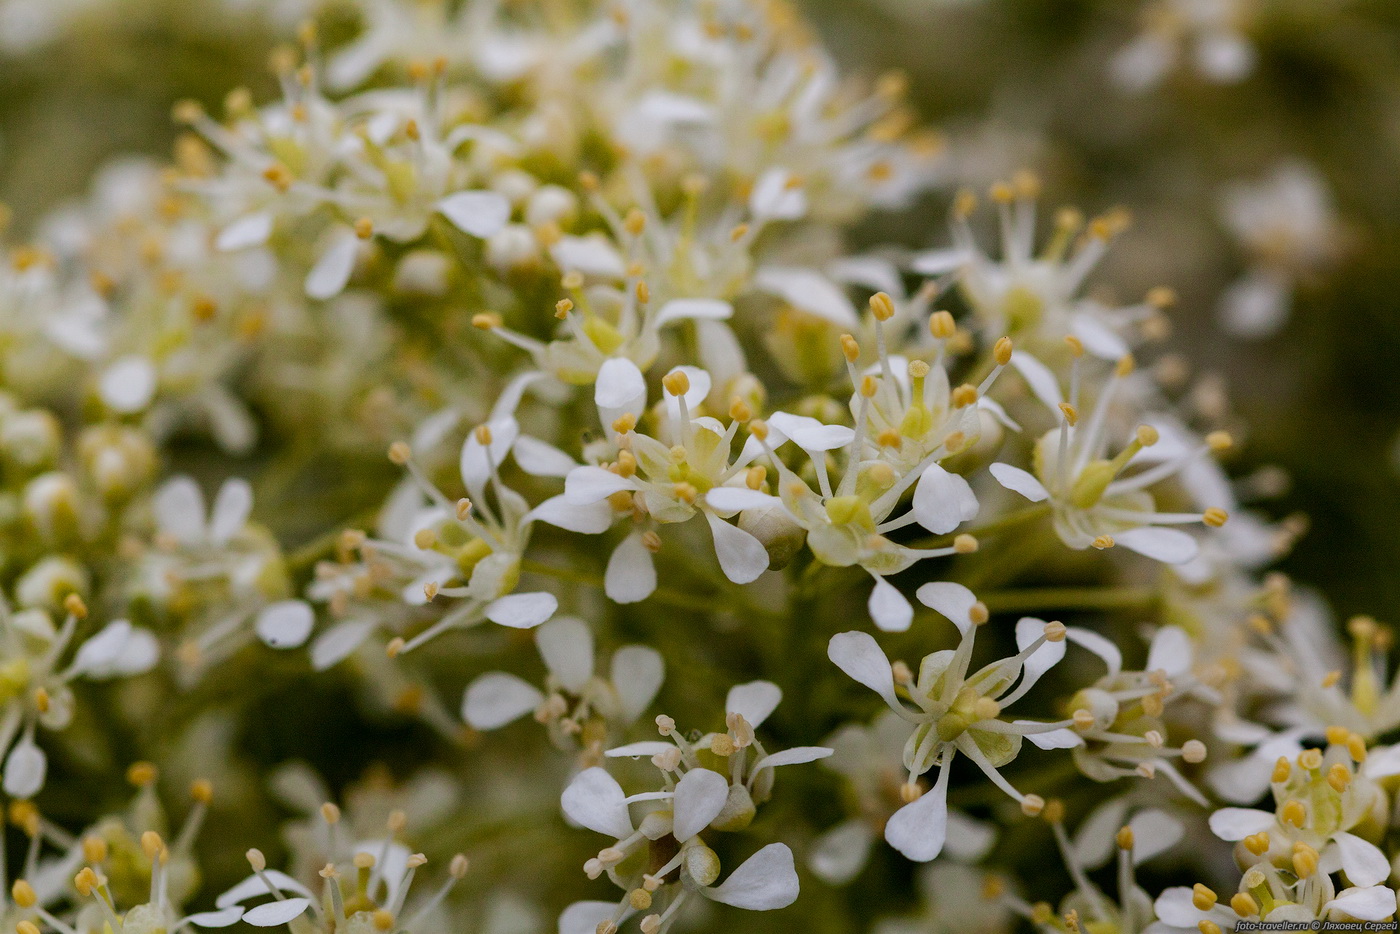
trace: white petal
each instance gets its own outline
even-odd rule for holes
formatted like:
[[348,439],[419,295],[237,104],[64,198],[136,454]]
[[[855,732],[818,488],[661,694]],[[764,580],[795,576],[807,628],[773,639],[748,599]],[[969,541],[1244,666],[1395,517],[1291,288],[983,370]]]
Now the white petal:
[[1287,318],[1289,307],[1288,285],[1282,276],[1269,272],[1255,271],[1230,286],[1221,298],[1220,307],[1221,324],[1232,336],[1255,339],[1267,337],[1276,332]]
[[890,662],[871,635],[865,632],[853,631],[835,635],[831,638],[828,648],[828,658],[848,676],[879,694],[893,708],[902,709],[900,701],[895,693]]
[[1169,849],[1184,837],[1184,829],[1180,821],[1161,810],[1150,809],[1137,812],[1128,823],[1134,834],[1134,846],[1132,856],[1135,864],[1140,864]]
[[[1129,803],[1126,797],[1116,797],[1096,806],[1080,823],[1072,841],[1072,853],[1082,866],[1088,869],[1095,869],[1105,864],[1117,850],[1115,836],[1125,823]],[[1144,841],[1135,841],[1134,856],[1144,846]]]
[[774,412],[767,421],[807,452],[821,452],[840,448],[850,444],[854,437],[854,430],[844,426],[824,424],[816,419],[805,416],[798,416],[783,412]]
[[641,741],[610,749],[605,751],[604,756],[611,758],[633,758],[648,757],[667,752],[671,749],[676,748],[674,743],[663,741]]
[[978,598],[967,587],[953,582],[932,582],[921,586],[916,592],[916,597],[920,602],[943,615],[955,624],[961,632],[965,633],[974,625],[969,615]]
[[980,861],[988,852],[996,841],[999,831],[995,824],[974,819],[956,810],[949,810],[947,818],[947,831],[945,843],[945,852],[952,858],[969,864]]
[[1197,540],[1182,530],[1156,527],[1142,527],[1115,534],[1113,538],[1116,544],[1155,560],[1170,564],[1183,564],[1195,558],[1199,550]]
[[225,909],[194,914],[187,917],[184,922],[198,927],[211,928],[225,927],[235,923],[243,917],[243,910],[241,906],[232,906]]
[[1378,885],[1364,888],[1348,888],[1323,906],[1323,912],[1339,911],[1363,921],[1380,921],[1396,913],[1397,906],[1396,895],[1394,891],[1384,886]]
[[76,654],[72,666],[73,672],[77,674],[103,670],[115,662],[120,655],[132,632],[132,625],[127,620],[117,620],[110,623],[83,643]]
[[769,508],[781,503],[781,500],[777,497],[744,487],[720,486],[707,491],[705,503],[721,513],[730,514],[744,510]]
[[664,304],[657,313],[653,324],[658,329],[680,320],[694,319],[716,321],[727,320],[733,316],[733,307],[729,302],[717,299],[694,298],[690,299],[674,299]]
[[360,239],[353,230],[346,228],[336,232],[314,265],[305,278],[304,289],[307,296],[316,300],[328,300],[340,294],[348,283],[353,272],[360,245]]
[[705,513],[713,535],[716,554],[722,569],[728,579],[734,583],[746,584],[758,579],[768,568],[769,556],[762,543],[751,534],[711,514]]
[[722,811],[728,799],[729,781],[725,776],[705,768],[696,768],[686,772],[677,785],[673,802],[673,834],[676,840],[683,843],[705,829]]
[[565,478],[577,465],[573,458],[553,445],[526,435],[521,435],[515,441],[511,451],[515,460],[522,470],[533,476]]
[[[263,878],[256,874],[252,874],[218,896],[215,902],[216,908],[223,909],[256,896],[270,894]],[[261,874],[281,892],[292,892],[310,898],[312,893],[299,881],[278,870],[269,868]]]
[[103,672],[90,672],[89,676],[130,676],[145,673],[154,667],[160,656],[160,643],[154,634],[147,629],[136,628],[131,631],[119,654]]
[[592,830],[621,839],[630,835],[633,830],[624,792],[619,784],[603,768],[593,767],[583,771],[573,779],[562,795],[561,802],[564,811],[575,823]]
[[569,905],[561,914],[558,920],[558,934],[595,934],[598,927],[603,921],[611,921],[617,909],[617,902],[601,901],[580,901]]
[[1192,659],[1192,650],[1190,636],[1178,626],[1166,626],[1159,629],[1153,636],[1146,665],[1146,671],[1161,670],[1171,677],[1183,674],[1190,670]]
[[579,619],[571,617],[561,617],[545,624],[535,630],[535,643],[550,673],[569,691],[578,693],[594,675],[594,640],[590,629],[586,623]]
[[595,403],[599,410],[602,423],[610,427],[618,417],[625,413],[639,416],[646,403],[647,388],[644,377],[637,365],[625,357],[613,357],[603,362],[598,371],[595,388]]
[[755,182],[749,201],[750,212],[758,219],[791,220],[802,217],[807,212],[807,201],[805,191],[801,183],[793,184],[794,176],[785,169],[771,167]]
[[641,532],[632,532],[612,552],[605,571],[604,588],[606,596],[618,604],[631,604],[646,599],[655,591],[657,584],[657,573],[651,552],[646,548]]
[[488,619],[500,625],[521,629],[532,628],[548,620],[557,609],[558,603],[554,595],[546,592],[511,594],[500,598],[487,605],[485,612]]
[[[1040,749],[1054,749],[1073,748],[1083,744],[1082,738],[1070,728],[1064,728],[1046,732],[1028,732],[1024,738]],[[1014,725],[1029,726],[1034,721],[1027,721],[1017,720]]]
[[[696,366],[678,366],[671,371],[685,373],[691,385],[682,398],[692,414],[709,394],[712,386],[712,381],[708,372]],[[665,393],[665,402],[667,413],[671,419],[680,420],[680,400],[669,393]],[[720,434],[724,433],[721,427]]]
[[809,746],[805,747],[795,747],[772,754],[758,760],[754,765],[752,771],[756,773],[759,769],[806,763],[830,757],[834,753],[834,749],[818,746]]
[[205,530],[204,499],[198,485],[190,477],[180,476],[167,481],[157,490],[153,499],[153,508],[158,528],[164,533],[185,544],[199,543],[204,537]]
[[492,475],[493,468],[499,469],[519,435],[519,425],[512,416],[489,422],[490,444],[482,444],[475,432],[470,433],[463,444],[459,460],[459,471],[465,485],[473,496],[481,497],[485,486]]
[[259,212],[242,217],[232,222],[220,232],[215,242],[216,248],[221,251],[234,251],[265,243],[272,234],[274,219],[271,213]]
[[1017,493],[1032,502],[1041,502],[1049,498],[1049,493],[1035,476],[1024,470],[1005,463],[993,463],[988,469],[998,483],[1007,489]]
[[583,504],[570,503],[565,495],[561,494],[544,501],[527,515],[527,520],[539,521],[581,534],[600,534],[612,526],[615,515],[605,497]]
[[1377,885],[1384,882],[1391,875],[1391,866],[1385,855],[1379,848],[1367,841],[1350,833],[1341,832],[1334,835],[1332,839],[1338,849],[1342,870],[1346,873],[1347,881],[1354,886],[1365,887]]
[[216,496],[211,512],[209,523],[209,538],[212,543],[218,545],[225,544],[243,529],[251,512],[253,497],[252,489],[246,480],[239,478],[232,478],[224,482]]
[[1089,353],[1101,359],[1115,361],[1130,353],[1131,348],[1117,333],[1093,315],[1085,313],[1071,315],[1070,330],[1081,342]]
[[1063,400],[1058,379],[1046,365],[1023,351],[1018,351],[1013,354],[1010,363],[1021,375],[1030,387],[1034,395],[1054,413],[1058,416],[1058,407]]
[[1361,770],[1367,776],[1374,779],[1386,777],[1400,773],[1400,743],[1390,746],[1376,747],[1368,751],[1366,761],[1361,765]]
[[[1023,665],[1023,682],[1035,683],[1044,673],[1063,659],[1065,652],[1065,641],[1053,642],[1047,640],[1027,658]],[[1043,635],[1046,624],[1044,620],[1028,617],[1018,620],[1015,633],[1018,650],[1025,649]]]
[[598,502],[618,492],[635,489],[637,484],[632,480],[600,467],[588,465],[575,468],[566,478],[564,497],[566,502],[572,505],[585,505]]
[[865,866],[873,839],[870,827],[862,820],[856,819],[839,824],[822,834],[809,852],[808,863],[812,871],[821,879],[831,885],[843,885],[854,879]]
[[446,196],[437,203],[437,210],[462,231],[479,238],[487,238],[499,232],[509,220],[512,206],[504,195],[491,191],[462,191]]
[[566,235],[550,248],[551,256],[558,267],[564,272],[575,271],[587,275],[611,279],[622,279],[625,274],[625,265],[620,255],[608,240],[600,236],[581,237]]
[[749,724],[756,728],[768,719],[781,701],[783,691],[773,682],[759,680],[732,687],[727,694],[725,706],[726,713],[736,713],[742,715]]
[[543,694],[531,684],[513,675],[502,672],[490,672],[480,676],[471,683],[465,693],[461,712],[464,721],[474,728],[480,730],[492,730],[503,726],[536,709],[544,700]]
[[799,884],[791,851],[785,844],[775,843],[764,847],[743,863],[718,887],[701,890],[702,894],[716,901],[736,907],[751,910],[776,910],[792,904],[798,896]]
[[911,271],[924,276],[939,276],[957,269],[963,265],[968,257],[967,251],[957,248],[943,248],[921,252],[912,257],[910,264]]
[[947,783],[950,770],[946,765],[941,769],[934,787],[916,800],[903,806],[891,816],[885,827],[885,840],[908,859],[920,862],[927,862],[937,857],[942,850],[946,839],[947,825]]
[[610,679],[619,696],[624,716],[629,721],[634,720],[644,712],[651,703],[664,680],[665,666],[661,655],[653,649],[643,646],[629,645],[619,649],[614,653],[610,666]]
[[259,927],[273,927],[283,925],[300,916],[310,906],[309,899],[299,897],[269,902],[259,905],[246,911],[242,917],[242,922]]
[[158,378],[154,366],[145,356],[131,355],[120,358],[106,368],[100,379],[99,393],[104,404],[117,413],[128,414],[142,411],[150,404],[155,394]]
[[1067,627],[1066,639],[1088,650],[1103,659],[1108,668],[1109,676],[1117,676],[1122,670],[1122,653],[1113,642],[1100,634],[1080,627]]
[[1273,826],[1275,819],[1275,813],[1256,809],[1231,807],[1215,811],[1209,818],[1210,829],[1220,839],[1232,842],[1236,842],[1254,834],[1270,830]]
[[26,735],[16,743],[6,760],[3,773],[3,790],[13,798],[30,798],[43,787],[46,775],[47,761],[45,753],[36,745],[31,737]]
[[292,599],[275,602],[259,612],[255,628],[260,639],[270,647],[281,649],[298,647],[306,641],[314,624],[314,612],[306,601]]
[[770,266],[759,269],[754,277],[754,286],[760,290],[780,297],[793,307],[847,328],[855,328],[859,323],[854,306],[843,290],[817,271],[803,268]]
[[316,671],[323,671],[340,662],[361,645],[375,626],[374,619],[352,619],[337,624],[317,637],[312,644],[310,652],[312,668]]
[[929,531],[940,535],[952,532],[959,525],[976,517],[979,507],[978,501],[966,479],[959,475],[946,470],[938,464],[930,464],[919,477],[912,502],[912,507],[920,525]]
[[882,577],[876,575],[874,587],[868,600],[868,612],[878,628],[887,632],[902,632],[908,630],[912,623],[914,612],[913,607],[900,591]]
[[1191,888],[1181,886],[1165,889],[1154,902],[1154,910],[1159,920],[1174,927],[1195,929],[1198,923],[1204,916],[1202,912],[1194,907],[1193,900],[1194,894]]

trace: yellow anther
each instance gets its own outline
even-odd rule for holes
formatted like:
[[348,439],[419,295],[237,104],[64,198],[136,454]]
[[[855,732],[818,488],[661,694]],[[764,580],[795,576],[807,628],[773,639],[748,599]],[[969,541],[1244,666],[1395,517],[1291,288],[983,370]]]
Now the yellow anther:
[[919,784],[906,782],[900,786],[900,794],[901,800],[905,803],[910,803],[917,800],[922,797],[924,790]]
[[953,390],[951,395],[950,400],[954,408],[965,408],[976,403],[978,397],[977,392],[975,387],[969,384],[964,384]]
[[973,535],[964,533],[956,536],[953,543],[953,548],[957,554],[968,554],[975,553],[979,548],[979,542]]
[[1070,427],[1074,427],[1077,423],[1078,417],[1078,413],[1074,406],[1067,402],[1063,402],[1057,405]]
[[983,602],[978,601],[973,604],[968,613],[969,619],[974,625],[983,625],[989,620],[990,616],[988,609]]
[[1308,771],[1312,771],[1320,768],[1323,758],[1321,751],[1314,748],[1305,750],[1299,754],[1297,761],[1299,766]]
[[613,431],[619,434],[625,434],[629,433],[635,429],[637,422],[636,416],[631,413],[625,413],[616,419],[612,424]]
[[636,458],[631,451],[623,450],[619,452],[617,461],[615,467],[615,471],[620,477],[629,478],[635,476],[638,466]]
[[29,920],[22,920],[16,926],[16,934],[41,934],[39,927],[33,922]]
[[860,395],[867,399],[872,398],[878,393],[879,387],[879,382],[873,375],[867,375],[862,378],[859,389]]
[[679,482],[673,485],[673,495],[677,498],[689,504],[693,504],[698,497],[699,493],[696,487],[691,484],[684,482]]
[[1128,377],[1136,368],[1136,364],[1135,360],[1131,354],[1125,354],[1123,357],[1119,358],[1115,365],[1115,375],[1120,378]]
[[108,855],[108,845],[105,839],[94,834],[83,837],[82,844],[83,860],[88,863],[97,864],[104,863]]
[[79,595],[75,593],[69,593],[64,601],[64,607],[67,613],[80,620],[86,618],[88,614],[88,610],[85,603]]
[[1073,335],[1065,335],[1064,341],[1073,356],[1077,358],[1082,357],[1085,353],[1085,348],[1081,339]]
[[939,310],[932,314],[929,321],[929,331],[934,338],[941,340],[946,340],[954,336],[956,332],[956,322],[952,314],[945,310]]
[[[37,895],[29,882],[23,879],[17,879],[13,885],[11,892],[13,900],[19,908],[28,909],[34,907],[37,902]],[[87,868],[87,872],[92,873],[91,869]]]
[[1071,717],[1074,728],[1082,733],[1094,727],[1096,721],[1092,712],[1085,708],[1079,708],[1073,712]]
[[411,450],[408,444],[402,441],[396,441],[389,446],[388,453],[388,457],[390,461],[396,465],[401,466],[407,464],[411,457]]
[[1009,203],[1015,199],[1015,192],[1011,184],[1004,182],[996,182],[990,186],[988,193],[991,200],[1002,204]]
[[565,289],[571,291],[575,291],[582,288],[584,284],[584,277],[582,273],[576,270],[572,270],[561,276],[561,286]]
[[1065,639],[1067,631],[1063,623],[1058,621],[1052,621],[1045,624],[1044,631],[1044,635],[1048,642],[1055,643],[1061,642]]
[[469,860],[463,853],[456,853],[449,862],[449,875],[453,878],[459,880],[465,877],[469,869]]
[[397,658],[403,651],[406,646],[406,641],[401,637],[395,637],[386,644],[385,651],[386,656],[391,659]]
[[558,320],[565,320],[574,307],[573,301],[565,297],[556,303],[554,315]]
[[376,930],[383,931],[388,931],[392,929],[394,925],[395,919],[393,914],[387,910],[382,908],[374,911],[371,917],[372,922]]
[[1281,821],[1301,829],[1307,821],[1307,808],[1302,802],[1295,799],[1291,799],[1284,804],[1280,814]]
[[970,216],[977,209],[977,197],[973,192],[967,189],[961,189],[955,195],[952,207],[952,212],[955,218],[964,219]]
[[1243,842],[1247,850],[1256,856],[1262,855],[1270,850],[1271,842],[1270,835],[1266,832],[1260,832],[1245,837]]
[[1328,770],[1327,779],[1329,786],[1339,793],[1344,793],[1352,780],[1353,775],[1349,767],[1343,763],[1336,763]]
[[1116,838],[1116,842],[1119,848],[1125,851],[1132,851],[1135,843],[1135,836],[1131,827],[1124,825],[1117,833]]
[[882,291],[874,293],[869,300],[869,307],[871,312],[878,321],[886,321],[893,317],[895,310],[892,300],[888,294]]
[[1033,794],[1028,794],[1023,797],[1020,802],[1020,806],[1023,814],[1029,817],[1034,817],[1040,814],[1043,810],[1045,806],[1045,801],[1041,796]]
[[655,554],[661,550],[662,545],[662,541],[659,534],[654,530],[648,530],[642,534],[641,539],[642,544],[650,553]]
[[730,232],[730,242],[737,242],[743,239],[748,233],[750,229],[749,224],[740,224],[735,226]]
[[1292,862],[1295,873],[1301,880],[1313,875],[1318,870],[1319,854],[1315,849],[1305,843],[1299,842],[1294,847]]
[[1098,550],[1105,550],[1115,546],[1115,541],[1110,535],[1098,535],[1091,543],[1092,547]]
[[859,359],[860,351],[859,345],[855,338],[849,334],[842,334],[840,339],[843,355],[848,362],[854,363]]
[[1196,924],[1201,934],[1223,934],[1222,929],[1218,924],[1208,919],[1203,919]]
[[499,314],[491,312],[483,312],[472,315],[471,323],[474,328],[481,330],[491,330],[503,326],[503,319]]
[[749,422],[747,427],[750,434],[761,441],[768,437],[769,430],[767,424],[762,419],[754,419]]
[[160,834],[151,830],[147,830],[141,835],[140,842],[143,851],[147,858],[152,860],[160,855],[165,846]]
[[736,396],[731,399],[729,410],[729,415],[732,420],[738,422],[747,422],[752,418],[753,414],[751,406],[742,397]]
[[153,784],[158,776],[158,771],[153,764],[143,761],[139,761],[129,766],[126,773],[126,778],[129,783],[137,787],[145,787]]
[[663,386],[667,392],[674,396],[684,396],[690,389],[691,384],[688,375],[682,369],[674,369],[662,379]]
[[973,714],[980,720],[986,720],[995,719],[1000,715],[1001,707],[997,701],[988,697],[982,697],[977,700],[973,706]]
[[1291,766],[1286,757],[1279,757],[1276,761],[1271,778],[1271,782],[1276,783],[1281,783],[1287,781],[1291,774]]
[[642,233],[646,226],[646,216],[643,211],[637,208],[632,208],[627,214],[624,221],[624,229],[631,235],[636,236]]
[[652,903],[652,894],[644,888],[636,888],[629,893],[628,900],[629,905],[636,911],[644,911],[650,908]]
[[1335,669],[1326,673],[1320,683],[1322,688],[1330,688],[1335,686],[1340,682],[1342,673]]
[[1182,751],[1182,756],[1183,760],[1189,763],[1194,764],[1204,761],[1207,756],[1207,747],[1200,740],[1192,739],[1183,744]]
[[1228,432],[1222,431],[1213,431],[1207,435],[1205,439],[1206,443],[1211,450],[1220,453],[1229,450],[1233,445],[1233,438]]
[[432,548],[438,543],[438,537],[435,531],[430,528],[424,528],[418,530],[413,537],[413,541],[416,547],[420,549],[427,550]]
[[365,217],[361,217],[355,221],[353,226],[356,236],[362,240],[368,240],[373,236],[374,230],[374,225],[372,219]]
[[997,364],[1003,366],[1009,363],[1013,354],[1013,344],[1009,336],[1003,336],[996,341],[993,348],[993,355]]
[[1218,900],[1217,894],[1210,888],[1200,883],[1196,883],[1192,888],[1192,904],[1199,911],[1209,911],[1215,906]]
[[1232,910],[1241,917],[1250,917],[1256,915],[1260,912],[1258,904],[1251,895],[1245,892],[1238,892],[1231,897],[1230,904]]
[[1153,426],[1144,424],[1139,426],[1136,430],[1135,436],[1138,443],[1145,447],[1150,447],[1154,445],[1159,441],[1160,437],[1159,431]]
[[1177,302],[1177,294],[1171,288],[1159,286],[1149,290],[1145,299],[1146,303],[1160,309],[1168,308]]
[[1350,735],[1350,730],[1343,726],[1337,725],[1333,725],[1326,728],[1325,735],[1326,740],[1329,745],[1345,745]]
[[634,288],[634,293],[638,302],[643,305],[648,304],[650,300],[650,294],[649,287],[645,280],[638,280]]
[[46,689],[39,687],[33,692],[33,699],[36,709],[41,713],[47,713],[50,707],[50,696]]
[[723,757],[727,757],[731,755],[737,750],[733,739],[727,734],[714,734],[711,738],[710,747],[710,751],[719,756]]
[[1208,526],[1214,528],[1222,527],[1228,520],[1228,513],[1224,510],[1217,507],[1212,507],[1205,510],[1202,519],[1203,523]]
[[1346,744],[1348,753],[1353,760],[1359,763],[1365,761],[1367,757],[1367,750],[1366,743],[1363,737],[1353,731],[1348,738]]
[[213,800],[214,790],[212,783],[207,779],[195,779],[191,784],[189,793],[192,800],[198,803],[207,805]]
[[455,505],[455,516],[460,521],[465,521],[470,515],[473,508],[472,502],[467,498],[464,497],[459,499]]
[[1040,816],[1044,820],[1051,825],[1062,823],[1065,817],[1066,809],[1063,800],[1056,798],[1052,798],[1046,802]]
[[745,484],[749,489],[756,490],[761,489],[766,480],[766,468],[762,465],[756,465],[747,469],[745,473]]

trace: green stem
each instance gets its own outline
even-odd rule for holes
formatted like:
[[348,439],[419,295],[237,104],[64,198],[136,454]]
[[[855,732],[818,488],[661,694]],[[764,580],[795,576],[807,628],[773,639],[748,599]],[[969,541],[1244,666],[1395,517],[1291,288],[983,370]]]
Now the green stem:
[[1151,588],[1131,587],[1043,587],[983,592],[980,597],[991,612],[1017,612],[1040,609],[1063,609],[1104,610],[1150,608],[1160,599],[1159,594]]

